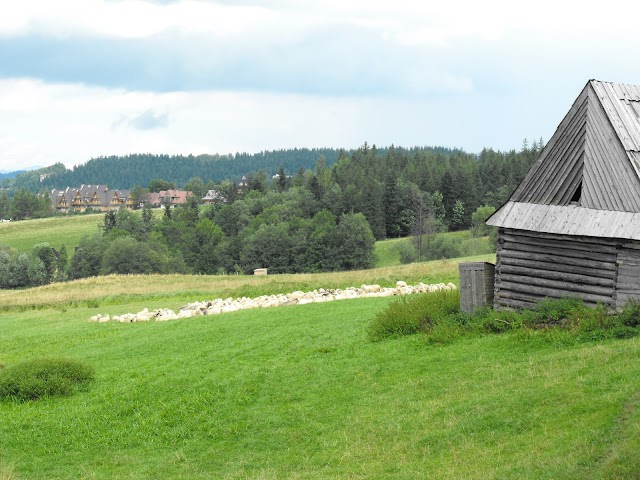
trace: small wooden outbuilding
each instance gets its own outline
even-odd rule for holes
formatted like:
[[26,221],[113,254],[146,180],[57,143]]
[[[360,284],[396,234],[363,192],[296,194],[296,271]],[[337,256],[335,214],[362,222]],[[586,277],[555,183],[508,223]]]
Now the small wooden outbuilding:
[[487,224],[499,227],[495,281],[494,306],[514,308],[530,307],[545,298],[577,297],[592,305],[602,303],[614,308],[622,307],[630,298],[640,298],[640,86],[591,80],[586,85],[529,172],[508,201],[487,220]]

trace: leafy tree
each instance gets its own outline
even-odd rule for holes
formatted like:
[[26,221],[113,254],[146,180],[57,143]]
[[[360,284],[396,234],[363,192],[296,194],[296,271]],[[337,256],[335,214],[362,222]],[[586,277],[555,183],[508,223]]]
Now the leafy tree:
[[57,259],[55,250],[47,243],[41,243],[35,245],[32,250],[32,257],[40,259],[45,269],[45,278],[43,282],[37,284],[39,285],[49,283],[53,280],[57,267]]
[[11,215],[11,201],[8,196],[7,192],[4,190],[0,190],[0,219],[9,219]]
[[183,253],[186,263],[195,273],[208,274],[214,274],[220,266],[216,253],[217,246],[223,238],[223,233],[220,227],[207,218],[203,218],[196,223],[195,228],[185,232],[183,240]]
[[17,191],[11,203],[10,215],[13,220],[23,220],[33,218],[42,218],[52,214],[52,208],[49,200],[41,197],[36,194],[23,189],[18,191]]
[[135,185],[131,191],[131,196],[134,202],[134,208],[137,209],[141,204],[146,205],[149,201],[150,198],[149,191],[143,187],[139,185]]
[[187,191],[191,191],[198,202],[206,195],[207,191],[206,186],[204,182],[199,176],[196,176],[189,179],[189,180],[185,185],[184,189]]
[[162,259],[144,242],[140,242],[131,237],[123,237],[113,240],[104,252],[102,259],[101,270],[101,274],[145,274],[159,272],[162,266]]
[[172,216],[172,209],[171,205],[167,203],[164,206],[163,218],[167,220],[171,220]]
[[28,286],[37,286],[44,285],[50,282],[50,277],[46,267],[43,261],[39,258],[34,256],[30,260],[28,266],[27,272],[28,280]]
[[439,222],[444,222],[446,217],[446,211],[445,206],[443,202],[443,195],[439,191],[435,191],[431,196],[432,208],[432,213],[436,220],[441,221]]
[[57,252],[56,259],[56,278],[55,276],[56,281],[62,281],[65,279],[68,260],[68,255],[67,250],[64,244],[59,248],[61,249]]
[[143,230],[146,237],[153,229],[154,225],[153,211],[151,206],[149,203],[145,203],[143,209],[142,214]]
[[341,269],[348,270],[364,269],[371,268],[374,263],[374,252],[375,238],[367,221],[363,214],[359,213],[353,214],[343,214],[338,225],[336,233],[334,249],[334,255],[336,255],[336,262]]
[[155,178],[148,182],[148,187],[149,192],[155,193],[168,190],[176,189],[176,186],[174,182],[167,181],[163,179],[159,178]]
[[338,261],[333,251],[335,240],[337,236],[336,216],[328,210],[324,210],[317,213],[311,220],[309,227],[310,232],[306,241],[302,242],[298,241],[299,249],[297,264],[303,267],[301,271],[311,272],[330,271],[337,270],[339,267]]
[[144,240],[146,230],[141,217],[137,214],[125,208],[120,208],[116,214],[116,225],[117,229],[130,235],[138,240]]
[[291,261],[292,257],[291,252],[293,245],[293,241],[289,234],[287,224],[282,223],[275,225],[271,225],[263,224],[251,235],[246,240],[241,256],[243,268],[246,273],[250,273],[257,268],[268,268],[270,272],[277,273],[289,273],[292,269]]
[[256,191],[262,193],[266,193],[266,174],[264,170],[259,170],[258,172],[249,174],[247,177],[247,191]]
[[11,257],[8,270],[8,282],[10,287],[13,288],[27,287],[30,285],[29,270],[31,261],[28,255],[24,253]]
[[451,229],[455,231],[461,229],[464,225],[464,221],[465,211],[464,204],[461,200],[456,200],[452,209],[451,220]]
[[108,240],[100,235],[84,236],[80,241],[72,258],[68,274],[70,279],[76,279],[100,275],[102,264],[102,256],[108,245]]
[[117,223],[117,219],[116,214],[115,212],[110,210],[110,211],[106,212],[105,215],[103,223],[103,232],[105,235],[109,233],[112,229],[116,227]]
[[412,263],[418,260],[418,254],[415,246],[413,242],[405,241],[399,243],[397,247],[400,256],[400,260],[402,264],[407,264]]
[[11,284],[9,276],[9,268],[11,260],[11,256],[9,251],[5,250],[0,250],[0,288],[10,288]]
[[491,227],[485,224],[485,220],[494,213],[496,209],[491,206],[484,205],[477,208],[472,215],[472,235],[478,237],[489,235],[495,227]]

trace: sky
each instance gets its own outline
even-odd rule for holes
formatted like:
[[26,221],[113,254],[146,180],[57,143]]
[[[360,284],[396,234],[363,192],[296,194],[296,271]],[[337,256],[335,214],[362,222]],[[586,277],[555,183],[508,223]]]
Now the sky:
[[495,1],[321,0],[0,0],[0,172],[61,163],[71,167],[99,156],[145,153],[189,154],[250,152],[299,147],[356,148],[364,144],[383,146],[445,146],[477,153],[486,147],[502,150],[519,149],[524,140],[549,139],[588,79],[640,84],[639,35],[632,19],[640,13],[640,2],[614,0],[571,2],[540,0],[536,2]]

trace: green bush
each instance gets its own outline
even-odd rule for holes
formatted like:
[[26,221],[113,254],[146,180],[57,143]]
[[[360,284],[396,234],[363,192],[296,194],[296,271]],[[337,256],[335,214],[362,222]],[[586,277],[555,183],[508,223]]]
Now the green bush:
[[497,334],[511,331],[524,332],[537,332],[558,339],[558,335],[564,335],[562,342],[591,341],[610,339],[630,338],[640,334],[640,303],[628,303],[621,312],[611,312],[605,304],[590,308],[577,299],[548,299],[541,302],[534,310],[516,311],[493,310],[487,307],[470,314],[461,313],[458,308],[459,298],[458,292],[441,292],[437,294],[427,294],[417,297],[406,297],[392,303],[375,317],[369,327],[369,338],[374,341],[392,336],[409,335],[422,331],[427,333],[427,343],[446,344],[463,335]]
[[398,250],[400,256],[400,260],[402,264],[408,264],[417,261],[418,257],[417,253],[416,248],[412,242],[408,241],[402,241],[396,246],[397,252]]
[[62,358],[41,358],[25,361],[5,368],[0,371],[0,398],[11,398],[22,401],[33,400],[43,397],[52,396],[61,396],[70,395],[78,385],[87,383],[94,378],[94,368],[81,361]]
[[446,317],[459,311],[459,295],[457,291],[442,291],[411,296],[404,296],[392,302],[382,311],[375,316],[368,328],[368,336],[373,342],[392,336],[410,335],[422,331],[429,331],[441,318]]
[[435,260],[460,257],[462,253],[462,241],[459,237],[455,237],[440,235],[435,235],[429,239],[427,246],[426,259],[429,260]]

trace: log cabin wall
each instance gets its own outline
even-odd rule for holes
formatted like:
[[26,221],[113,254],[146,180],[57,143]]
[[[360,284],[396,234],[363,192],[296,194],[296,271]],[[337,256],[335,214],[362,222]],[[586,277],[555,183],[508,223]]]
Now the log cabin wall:
[[640,242],[632,242],[625,241],[621,246],[618,252],[617,263],[618,269],[616,283],[616,307],[621,308],[630,300],[640,301]]
[[[498,308],[530,308],[547,297],[555,298],[576,297],[591,305],[602,303],[616,308],[617,255],[621,244],[630,242],[613,239],[548,234],[530,231],[500,228],[497,250],[496,273],[494,305]],[[638,265],[640,265],[640,250],[633,250],[637,255]]]

